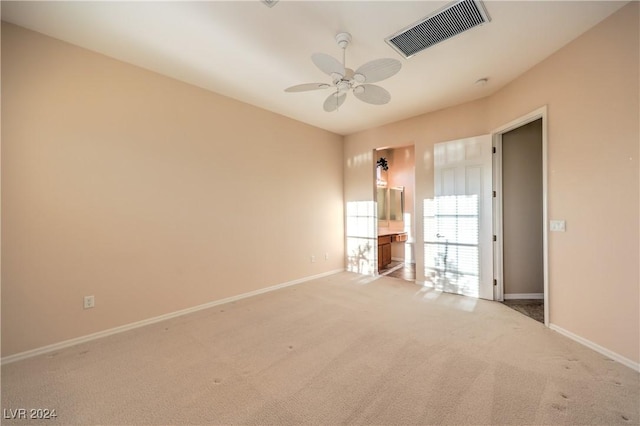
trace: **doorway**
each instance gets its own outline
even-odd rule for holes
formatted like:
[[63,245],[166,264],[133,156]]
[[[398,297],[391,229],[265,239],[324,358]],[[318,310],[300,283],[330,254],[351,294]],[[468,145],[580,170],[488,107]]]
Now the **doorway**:
[[495,134],[494,145],[497,154],[494,158],[496,199],[495,213],[495,226],[497,239],[495,268],[496,276],[496,300],[502,301],[506,305],[548,326],[548,303],[546,231],[546,142],[545,110],[515,122]]
[[377,244],[376,256],[377,260],[377,274],[393,277],[415,282],[415,265],[414,246],[415,242],[414,227],[415,217],[414,213],[415,171],[415,150],[413,145],[378,148],[373,153],[375,162],[376,178],[375,200],[376,204],[377,222],[376,232]]

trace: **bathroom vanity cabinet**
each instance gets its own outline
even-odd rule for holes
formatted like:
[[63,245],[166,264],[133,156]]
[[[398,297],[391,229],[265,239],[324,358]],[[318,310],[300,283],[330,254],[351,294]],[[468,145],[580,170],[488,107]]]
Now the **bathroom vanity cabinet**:
[[391,244],[397,242],[401,243],[407,241],[408,237],[407,232],[397,232],[393,233],[390,233],[378,236],[378,269],[382,269],[391,262]]

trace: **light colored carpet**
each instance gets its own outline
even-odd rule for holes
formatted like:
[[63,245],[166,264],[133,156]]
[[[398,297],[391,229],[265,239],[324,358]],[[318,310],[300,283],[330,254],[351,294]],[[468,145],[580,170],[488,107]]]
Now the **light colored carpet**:
[[3,420],[3,424],[125,425],[132,424],[474,424],[639,424],[639,374],[550,330],[502,304],[429,291],[407,281],[385,277],[364,277],[347,272],[232,303],[2,367],[2,409],[39,408],[56,409],[57,419],[47,421]]

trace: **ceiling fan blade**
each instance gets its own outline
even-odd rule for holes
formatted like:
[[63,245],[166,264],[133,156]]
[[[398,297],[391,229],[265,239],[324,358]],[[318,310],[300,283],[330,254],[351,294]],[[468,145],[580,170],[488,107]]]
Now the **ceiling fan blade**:
[[307,83],[305,84],[301,84],[289,87],[290,88],[285,89],[285,92],[299,92],[317,90],[325,89],[329,87],[330,87],[330,85],[325,83]]
[[391,98],[391,96],[388,91],[381,87],[376,85],[368,84],[363,84],[354,88],[353,92],[356,97],[362,101],[370,104],[379,105],[385,104],[389,102]]
[[402,65],[398,60],[390,58],[383,58],[368,62],[358,68],[355,72],[354,79],[361,83],[374,83],[388,78],[396,74],[400,70]]
[[339,108],[344,102],[346,98],[346,92],[335,92],[330,94],[325,101],[323,107],[326,112],[331,112]]
[[312,60],[315,65],[322,71],[327,74],[331,76],[335,79],[338,74],[340,79],[345,76],[345,67],[336,59],[329,55],[322,53],[314,53],[312,56]]

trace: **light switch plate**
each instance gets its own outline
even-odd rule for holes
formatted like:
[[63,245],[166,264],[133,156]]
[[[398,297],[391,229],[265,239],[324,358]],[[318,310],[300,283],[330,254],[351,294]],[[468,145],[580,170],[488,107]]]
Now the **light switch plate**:
[[565,232],[566,230],[566,225],[564,220],[551,220],[550,223],[550,230],[554,232]]

